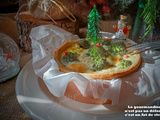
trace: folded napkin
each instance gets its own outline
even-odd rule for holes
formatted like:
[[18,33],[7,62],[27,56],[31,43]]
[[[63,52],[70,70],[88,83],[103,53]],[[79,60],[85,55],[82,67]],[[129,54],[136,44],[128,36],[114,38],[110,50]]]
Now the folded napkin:
[[[55,50],[59,47],[66,41],[70,41],[74,40],[79,39],[79,37],[68,32],[60,28],[53,25],[44,25],[32,29],[30,35],[32,42],[33,67],[35,74],[39,76],[42,80],[43,79],[50,92],[56,97],[60,97],[64,96],[65,91],[69,82],[73,81],[83,96],[89,95],[95,98],[99,98],[105,102],[108,99],[112,100],[112,105],[129,105],[127,104],[133,105],[138,104],[144,101],[160,91],[160,73],[159,75],[160,67],[160,53],[156,51],[149,53],[144,52],[142,55],[143,61],[142,66],[140,70],[128,76],[122,78],[109,80],[97,80],[90,78],[88,78],[76,72],[64,73],[59,71],[58,65],[53,57]],[[129,42],[133,43],[134,42],[128,39],[124,42]],[[101,89],[101,91],[98,91],[99,86]],[[107,32],[105,34],[107,37]],[[88,87],[86,87],[89,86],[89,90]]]

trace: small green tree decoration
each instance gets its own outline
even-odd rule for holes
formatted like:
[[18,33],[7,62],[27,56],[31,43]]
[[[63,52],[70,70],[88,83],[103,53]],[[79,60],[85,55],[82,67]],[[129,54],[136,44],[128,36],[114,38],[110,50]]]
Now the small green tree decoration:
[[90,43],[94,43],[94,46],[90,47],[88,51],[89,56],[91,57],[93,65],[92,68],[93,71],[102,70],[103,68],[108,66],[108,64],[104,58],[105,55],[104,55],[102,47],[100,45],[102,36],[101,35],[99,26],[100,22],[100,18],[101,18],[97,10],[95,4],[92,10],[88,16],[89,20],[88,27],[88,31],[87,38]]
[[87,37],[89,42],[92,43],[92,41],[95,45],[96,44],[101,42],[101,37],[99,25],[100,23],[100,18],[101,18],[97,10],[95,4],[92,10],[88,16],[89,20],[88,27],[88,32]]

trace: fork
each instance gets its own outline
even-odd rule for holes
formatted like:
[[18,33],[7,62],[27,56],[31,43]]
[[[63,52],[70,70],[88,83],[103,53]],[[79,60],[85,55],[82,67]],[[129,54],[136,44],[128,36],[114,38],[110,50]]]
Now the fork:
[[139,44],[132,45],[127,47],[127,52],[129,52],[129,53],[134,51],[137,50],[136,52],[132,53],[133,54],[140,53],[145,51],[150,50],[160,49],[160,41],[158,40],[159,41],[155,40],[157,41],[148,42]]

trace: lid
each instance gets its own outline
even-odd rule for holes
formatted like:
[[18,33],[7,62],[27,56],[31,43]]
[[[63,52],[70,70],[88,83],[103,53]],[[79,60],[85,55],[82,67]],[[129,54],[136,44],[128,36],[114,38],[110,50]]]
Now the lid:
[[8,36],[2,33],[0,33],[0,82],[2,82],[8,80],[13,77],[19,72],[20,68],[18,62],[19,64],[20,54],[19,49],[17,45],[13,39],[12,39]]

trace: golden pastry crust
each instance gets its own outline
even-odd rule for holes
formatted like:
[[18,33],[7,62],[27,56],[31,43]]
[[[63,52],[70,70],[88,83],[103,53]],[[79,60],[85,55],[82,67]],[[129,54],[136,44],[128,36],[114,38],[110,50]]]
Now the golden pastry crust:
[[[105,70],[93,72],[79,73],[81,74],[88,77],[95,79],[110,80],[114,78],[119,78],[129,75],[134,72],[138,70],[141,64],[141,55],[139,54],[135,54],[134,56],[136,59],[134,63],[130,66],[129,67],[122,70],[122,69],[118,71],[108,71],[106,70],[105,72]],[[59,70],[66,73],[69,72],[73,72],[74,70],[68,68],[63,64],[62,64],[60,60],[61,58],[62,53],[68,48],[72,45],[77,43],[80,40],[77,40],[73,41],[68,41],[66,42],[60,47],[55,51],[54,57],[59,67]]]
[[134,64],[127,68],[119,72],[115,72],[107,73],[108,72],[104,73],[99,73],[95,72],[89,73],[82,73],[82,75],[93,78],[94,79],[95,79],[110,80],[114,78],[119,78],[129,75],[134,72],[135,72],[139,69],[141,62],[141,57],[139,53],[137,56],[138,57],[138,61]]

